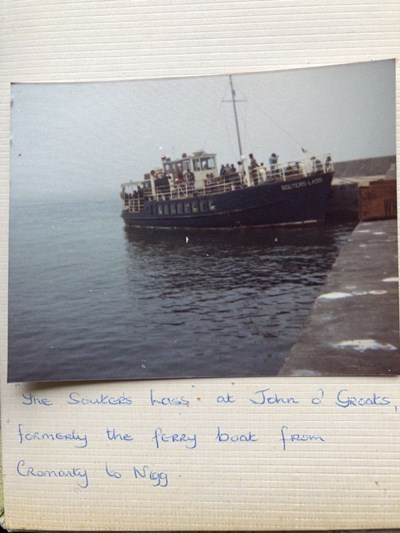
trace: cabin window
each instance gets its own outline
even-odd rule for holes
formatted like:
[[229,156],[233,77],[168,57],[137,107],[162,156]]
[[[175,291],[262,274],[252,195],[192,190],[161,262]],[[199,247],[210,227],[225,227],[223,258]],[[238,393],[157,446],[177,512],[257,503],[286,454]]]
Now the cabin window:
[[191,202],[185,202],[184,204],[184,208],[185,214],[190,214],[191,212]]
[[184,210],[183,209],[183,204],[182,202],[178,202],[177,205],[177,213],[179,214],[183,214]]
[[200,211],[202,212],[206,212],[208,209],[208,204],[207,200],[201,200],[200,203]]
[[170,206],[170,213],[171,215],[175,215],[176,213],[176,205],[177,204],[173,203]]
[[196,159],[191,160],[193,161],[193,165],[194,171],[199,171],[201,170],[201,166],[200,159],[198,158]]
[[158,214],[161,215],[163,214],[163,208],[162,204],[158,204]]
[[210,170],[215,169],[215,162],[213,157],[205,157],[201,158],[201,169],[204,170]]
[[210,199],[208,202],[208,206],[210,211],[214,211],[216,209],[215,205],[214,200]]
[[199,211],[199,202],[197,201],[193,201],[192,204],[192,213],[198,213]]
[[182,163],[182,167],[184,172],[191,169],[190,160],[183,160]]
[[169,206],[168,204],[164,204],[163,209],[164,216],[165,215],[169,215]]

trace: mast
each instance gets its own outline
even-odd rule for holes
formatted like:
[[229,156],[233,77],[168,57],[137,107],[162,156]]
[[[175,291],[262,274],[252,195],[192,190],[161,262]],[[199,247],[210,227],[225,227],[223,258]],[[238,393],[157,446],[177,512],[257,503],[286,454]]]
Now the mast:
[[232,100],[234,113],[236,129],[238,143],[239,151],[239,155],[241,159],[243,155],[243,153],[240,135],[239,125],[236,106],[236,100],[235,98],[236,94],[233,86],[232,77],[233,76],[229,75],[229,78],[231,90]]

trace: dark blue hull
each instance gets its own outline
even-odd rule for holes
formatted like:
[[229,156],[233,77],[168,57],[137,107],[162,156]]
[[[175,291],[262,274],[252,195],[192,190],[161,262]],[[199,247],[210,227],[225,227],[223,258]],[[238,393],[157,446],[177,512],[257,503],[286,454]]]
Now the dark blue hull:
[[175,229],[173,228],[221,229],[231,229],[241,227],[261,227],[279,225],[288,225],[312,223],[320,222],[324,220],[333,172],[328,172],[293,180],[265,183],[255,186],[218,194],[199,195],[193,198],[173,199],[162,201],[148,201],[140,212],[132,212],[127,209],[122,211],[122,216],[127,226],[136,227]]

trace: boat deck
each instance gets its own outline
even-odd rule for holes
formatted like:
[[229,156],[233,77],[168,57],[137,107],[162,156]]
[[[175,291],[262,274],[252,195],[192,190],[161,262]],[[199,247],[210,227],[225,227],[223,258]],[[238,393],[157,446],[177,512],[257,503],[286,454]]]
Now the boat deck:
[[205,180],[204,187],[195,187],[187,182],[177,183],[170,182],[168,186],[161,186],[157,187],[154,194],[145,186],[145,182],[130,182],[122,185],[124,191],[129,187],[135,187],[134,191],[130,193],[126,192],[121,195],[124,202],[124,209],[130,212],[140,212],[144,207],[146,201],[153,201],[180,200],[197,198],[203,196],[218,194],[244,189],[250,186],[256,186],[265,183],[272,183],[289,181],[307,177],[307,175],[292,171],[281,171],[273,173],[269,171],[261,172],[259,170],[247,178],[236,173],[232,175],[211,177]]

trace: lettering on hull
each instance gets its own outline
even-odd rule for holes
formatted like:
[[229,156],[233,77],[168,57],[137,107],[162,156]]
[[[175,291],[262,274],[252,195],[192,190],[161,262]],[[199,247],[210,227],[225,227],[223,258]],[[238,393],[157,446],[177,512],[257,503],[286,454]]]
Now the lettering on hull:
[[301,181],[290,183],[285,183],[281,185],[281,189],[282,191],[298,189],[309,186],[311,186],[319,184],[323,182],[323,178],[321,177],[317,177],[315,178],[309,179]]

